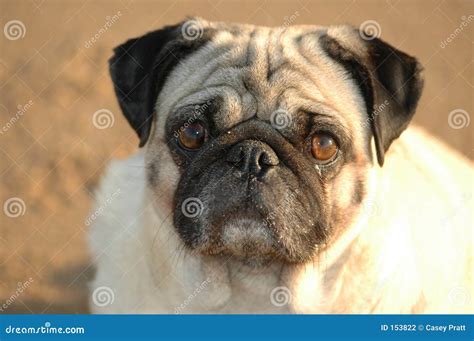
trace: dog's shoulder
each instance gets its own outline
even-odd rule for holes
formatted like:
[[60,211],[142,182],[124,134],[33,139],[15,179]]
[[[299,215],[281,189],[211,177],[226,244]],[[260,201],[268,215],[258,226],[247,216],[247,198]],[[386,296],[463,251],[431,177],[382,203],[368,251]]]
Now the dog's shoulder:
[[391,176],[391,181],[400,180],[408,184],[413,183],[417,183],[416,189],[423,185],[427,185],[433,193],[435,198],[448,202],[451,201],[459,201],[463,197],[470,197],[472,194],[472,173],[474,169],[474,163],[455,150],[421,128],[416,126],[411,126],[401,135],[399,140],[391,154],[392,160],[383,171]]
[[[97,268],[96,276],[89,285],[92,293],[90,307],[93,312],[105,313],[110,312],[131,312],[130,308],[136,305],[137,292],[150,292],[146,286],[148,282],[144,280],[139,284],[143,287],[138,288],[135,279],[131,279],[133,268],[140,273],[146,274],[146,269],[140,261],[143,257],[139,238],[141,222],[140,218],[143,207],[145,180],[144,157],[141,151],[124,160],[113,160],[107,167],[95,194],[95,203],[91,213],[87,219],[86,225],[90,225],[88,233],[90,251],[94,264]],[[96,294],[99,295],[101,288],[106,288],[113,293],[113,302],[107,305],[98,304],[94,301]],[[131,290],[135,290],[132,295]]]
[[472,264],[472,236],[473,188],[472,184],[473,164],[470,160],[422,129],[414,126],[405,131],[393,151],[392,158],[383,171],[387,171],[389,180],[392,184],[390,198],[393,199],[391,206],[399,209],[398,216],[411,223],[410,238],[416,247],[414,254],[418,275],[423,283],[424,294],[429,301],[432,312],[446,312],[445,307],[449,307],[453,313],[473,309],[467,306],[468,302],[451,302],[458,289],[463,294],[470,295],[472,290],[471,268]]

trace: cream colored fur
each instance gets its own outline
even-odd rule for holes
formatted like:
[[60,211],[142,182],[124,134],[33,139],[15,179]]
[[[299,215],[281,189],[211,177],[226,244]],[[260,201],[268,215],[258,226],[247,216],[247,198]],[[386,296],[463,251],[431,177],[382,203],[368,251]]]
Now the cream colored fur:
[[[170,220],[159,216],[153,207],[159,200],[145,189],[144,160],[142,151],[125,161],[115,161],[110,165],[98,194],[98,205],[120,188],[121,194],[91,228],[90,239],[98,269],[97,276],[91,286],[91,291],[100,286],[107,286],[114,291],[114,303],[102,308],[91,302],[93,312],[138,313],[210,313],[214,312],[247,313],[291,312],[306,313],[443,313],[472,312],[472,166],[454,152],[421,131],[411,128],[403,134],[390,154],[383,169],[375,169],[377,184],[371,191],[375,191],[373,209],[374,213],[365,226],[360,228],[355,238],[338,250],[332,248],[316,257],[314,262],[296,267],[272,268],[260,271],[247,269],[238,264],[202,258],[183,249]],[[289,288],[292,298],[288,305],[277,307],[271,303],[271,291],[280,285]],[[205,288],[193,295],[206,280]],[[180,311],[179,306],[188,301],[187,305]]]
[[[178,107],[201,102],[218,95],[223,98],[230,114],[219,123],[221,129],[229,128],[254,114],[260,119],[268,120],[272,112],[281,108],[291,113],[299,105],[340,117],[357,141],[368,141],[370,130],[361,124],[366,114],[359,92],[340,67],[317,48],[316,37],[327,29],[302,26],[280,31],[259,27],[251,42],[248,35],[237,38],[226,31],[216,35],[210,45],[194,53],[172,72],[157,101],[156,111],[159,118],[145,147],[129,159],[111,162],[97,193],[96,209],[102,206],[120,188],[120,195],[114,197],[90,227],[90,244],[98,274],[91,284],[91,292],[104,286],[113,291],[113,301],[103,306],[91,299],[91,310],[96,313],[438,313],[473,312],[472,261],[472,163],[419,129],[410,128],[391,146],[382,169],[376,165],[374,151],[361,146],[357,154],[367,157],[366,168],[356,169],[346,168],[332,189],[344,202],[350,176],[355,172],[367,174],[367,193],[358,220],[308,264],[285,266],[275,264],[265,269],[251,269],[228,259],[201,256],[186,249],[173,228],[172,199],[180,175],[163,138],[165,118]],[[278,65],[289,58],[298,70],[283,70],[273,83],[267,81],[259,70],[267,68],[266,62]],[[146,166],[156,159],[160,160],[158,187],[152,189],[147,186]],[[247,46],[254,46],[256,53],[253,68],[245,69],[232,67],[244,59]],[[343,26],[326,31],[347,45],[352,33]],[[259,87],[256,94],[247,94],[240,80],[250,76]],[[270,60],[266,59],[266,43],[277,39],[282,50],[272,51]],[[292,38],[305,32],[313,32],[295,46]],[[220,24],[202,22],[203,26]]]

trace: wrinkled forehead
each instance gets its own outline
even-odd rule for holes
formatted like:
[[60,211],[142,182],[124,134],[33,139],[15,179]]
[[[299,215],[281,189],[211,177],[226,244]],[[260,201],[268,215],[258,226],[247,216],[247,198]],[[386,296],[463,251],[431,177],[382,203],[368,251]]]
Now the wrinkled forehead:
[[343,68],[330,58],[320,46],[319,39],[326,32],[325,28],[313,26],[298,26],[275,28],[232,25],[228,27],[218,26],[211,29],[210,40],[194,52],[172,71],[157,101],[157,115],[162,123],[167,120],[161,118],[173,115],[183,107],[204,103],[210,99],[219,98],[219,102],[223,109],[215,124],[218,129],[228,129],[240,122],[253,117],[267,121],[275,111],[283,109],[290,115],[295,115],[300,111],[312,112],[335,116],[340,122],[346,122],[350,129],[351,122],[360,122],[365,108],[356,85]]

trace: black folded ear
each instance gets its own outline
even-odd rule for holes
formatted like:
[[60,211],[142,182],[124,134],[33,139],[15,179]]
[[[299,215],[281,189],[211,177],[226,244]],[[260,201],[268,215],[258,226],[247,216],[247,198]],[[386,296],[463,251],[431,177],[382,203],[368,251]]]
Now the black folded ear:
[[327,54],[343,65],[356,81],[359,86],[366,105],[368,116],[367,122],[371,125],[377,153],[377,159],[380,166],[384,164],[384,155],[393,141],[405,130],[413,116],[423,87],[422,67],[416,59],[398,50],[379,39],[360,34],[358,30],[351,28],[344,27],[341,34],[335,33],[333,37],[330,31],[321,37],[320,42]]
[[193,20],[194,29],[201,31],[191,38],[182,32],[181,28],[184,23],[172,26],[167,26],[162,29],[148,33],[138,38],[131,39],[114,49],[114,54],[109,61],[109,68],[115,91],[120,106],[126,118],[138,135],[140,147],[144,146],[150,134],[156,100],[168,76],[180,61],[208,41],[208,37],[205,33],[203,28],[198,21]]

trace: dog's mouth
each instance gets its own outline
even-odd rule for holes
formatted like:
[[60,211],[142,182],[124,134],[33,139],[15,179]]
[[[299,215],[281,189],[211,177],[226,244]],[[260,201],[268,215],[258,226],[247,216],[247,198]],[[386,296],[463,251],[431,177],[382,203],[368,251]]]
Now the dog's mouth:
[[202,253],[208,255],[217,255],[226,258],[236,259],[247,265],[254,267],[263,266],[271,261],[279,258],[278,243],[274,233],[269,225],[271,223],[261,215],[252,210],[247,210],[246,214],[241,211],[238,215],[234,214],[226,215],[215,221],[210,225],[211,232],[207,235],[210,240],[199,244],[196,249]]
[[[296,263],[305,261],[313,256],[315,251],[324,238],[324,221],[313,205],[303,206],[301,200],[292,195],[288,188],[278,181],[260,185],[252,189],[247,186],[236,186],[236,182],[229,180],[217,190],[211,185],[207,186],[197,194],[191,195],[180,201],[175,212],[175,223],[180,236],[184,243],[190,248],[205,255],[222,256],[236,259],[247,265],[255,267],[274,262]],[[197,202],[194,208],[189,205],[193,201]]]
[[233,195],[219,203],[214,199],[203,205],[201,215],[193,219],[184,219],[185,224],[177,226],[182,239],[188,247],[202,254],[237,260],[246,265],[253,267],[261,267],[273,262],[293,263],[304,261],[313,256],[315,248],[318,243],[317,234],[321,229],[318,225],[318,220],[303,214],[296,201],[291,197],[285,201],[279,201],[275,198],[264,199],[253,190],[244,195]]

